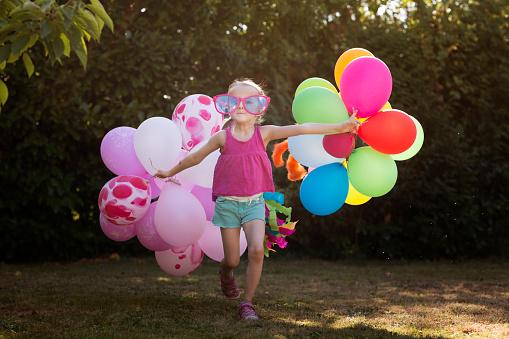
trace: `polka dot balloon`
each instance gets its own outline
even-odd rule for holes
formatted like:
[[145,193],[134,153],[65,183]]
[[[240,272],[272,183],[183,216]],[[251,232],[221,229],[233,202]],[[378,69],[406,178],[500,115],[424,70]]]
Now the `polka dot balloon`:
[[203,141],[207,140],[214,134],[220,130],[224,122],[224,116],[218,113],[214,106],[212,98],[206,95],[200,94],[193,94],[185,98],[178,103],[172,115],[172,120],[179,128],[182,134],[182,147],[186,150],[190,150],[196,145]]
[[149,183],[146,179],[136,176],[118,176],[107,182],[103,187],[100,192],[98,200],[99,209],[106,219],[112,223],[118,225],[125,225],[132,224],[140,219],[145,215],[149,208],[151,199],[151,191]]

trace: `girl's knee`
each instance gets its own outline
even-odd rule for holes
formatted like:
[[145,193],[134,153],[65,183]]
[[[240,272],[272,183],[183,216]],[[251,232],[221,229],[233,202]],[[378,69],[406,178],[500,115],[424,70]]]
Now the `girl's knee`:
[[264,257],[264,249],[261,247],[257,247],[255,248],[249,248],[248,251],[248,258],[249,260],[262,261]]
[[223,264],[229,268],[233,269],[237,267],[239,265],[240,261],[240,257],[235,257],[231,258],[224,258],[223,262],[225,263]]

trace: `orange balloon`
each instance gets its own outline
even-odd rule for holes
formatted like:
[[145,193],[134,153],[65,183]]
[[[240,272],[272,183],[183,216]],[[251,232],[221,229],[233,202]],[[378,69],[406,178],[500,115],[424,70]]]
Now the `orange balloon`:
[[334,74],[336,83],[339,89],[340,85],[340,80],[344,70],[349,63],[355,59],[364,56],[374,56],[372,53],[365,49],[361,48],[353,48],[344,52],[338,59],[335,65]]

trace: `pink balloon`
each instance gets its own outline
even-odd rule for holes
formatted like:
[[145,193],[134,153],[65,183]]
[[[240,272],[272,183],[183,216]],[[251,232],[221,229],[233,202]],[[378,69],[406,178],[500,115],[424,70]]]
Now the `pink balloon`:
[[156,184],[155,179],[151,174],[147,173],[144,173],[146,174],[142,177],[149,181],[149,183],[151,190],[151,199],[155,199],[156,198],[160,195],[160,191],[161,191],[158,185]]
[[164,241],[174,247],[188,246],[196,242],[201,236],[204,230],[206,221],[205,212],[198,199],[189,192],[175,184],[170,184],[165,186],[161,192],[155,212],[154,220],[157,232]]
[[162,239],[157,232],[154,223],[154,217],[157,201],[151,204],[149,209],[145,216],[135,224],[137,237],[141,244],[146,248],[153,251],[162,251],[170,249],[171,246],[162,240]]
[[133,137],[136,130],[135,128],[127,127],[117,127],[110,131],[103,137],[100,148],[101,158],[108,169],[117,175],[131,175],[142,176],[146,172],[136,155],[134,148]]
[[184,276],[191,273],[198,268],[202,261],[204,254],[197,244],[194,244],[185,248],[181,251],[176,251],[172,249],[164,251],[155,251],[155,257],[158,264],[163,271],[172,276]]
[[196,184],[191,191],[192,194],[199,200],[203,207],[205,211],[206,217],[207,220],[211,220],[213,216],[215,207],[215,203],[212,199],[212,189],[210,188],[202,187],[197,185]]
[[101,228],[104,234],[110,239],[119,242],[126,241],[132,238],[136,235],[136,230],[134,224],[122,225],[116,225],[108,221],[105,216],[101,212],[99,219]]
[[[199,246],[205,253],[208,257],[218,262],[220,262],[224,257],[224,252],[220,230],[220,227],[214,225],[209,222],[208,221],[204,232],[202,236],[198,241]],[[241,228],[240,241],[240,257],[244,253],[247,247],[247,242],[244,231]]]
[[148,181],[141,177],[135,176],[122,175],[112,179],[105,184],[99,193],[98,204],[100,210],[109,221],[118,225],[132,224],[141,219],[145,214],[149,208],[151,197],[150,187]]
[[338,158],[347,158],[351,153],[355,147],[355,135],[352,133],[343,133],[337,134],[325,135],[323,139],[323,146],[326,151],[331,155]]
[[379,111],[389,99],[392,89],[392,77],[389,69],[385,63],[379,59],[374,57],[364,56],[366,57],[360,57],[350,62],[345,69],[341,77],[340,84],[340,88],[341,96],[346,107],[349,112],[353,112],[354,108],[358,110],[358,117],[362,118],[371,116]]

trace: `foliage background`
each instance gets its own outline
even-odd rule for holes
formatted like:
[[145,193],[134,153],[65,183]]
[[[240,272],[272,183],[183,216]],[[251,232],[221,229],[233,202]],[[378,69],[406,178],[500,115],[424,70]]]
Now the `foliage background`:
[[506,1],[338,1],[153,1],[101,1],[115,23],[115,32],[104,31],[100,44],[89,44],[87,72],[83,70],[77,58],[67,60],[63,67],[52,68],[41,50],[30,51],[39,71],[29,80],[21,64],[8,69],[4,81],[9,85],[9,100],[0,115],[0,228],[0,261],[66,260],[118,251],[133,254],[148,253],[134,240],[119,245],[105,238],[98,225],[97,195],[103,184],[113,176],[102,163],[99,152],[100,140],[110,129],[120,126],[136,127],[149,116],[169,116],[180,99],[192,93],[218,94],[236,77],[250,77],[265,84],[273,100],[265,123],[292,124],[291,105],[294,90],[302,80],[315,75],[333,81],[334,64],[342,51],[354,47],[365,47],[386,62],[394,78],[391,105],[414,116],[422,123],[425,133],[425,144],[416,157],[398,164],[398,183],[390,193],[360,206],[347,206],[329,217],[315,217],[303,209],[298,197],[299,183],[287,182],[285,170],[276,169],[274,173],[277,189],[285,193],[287,201],[300,221],[288,249],[275,255],[293,253],[330,258],[350,256],[382,258],[438,258],[507,257],[509,253],[508,210],[509,164],[507,160],[509,125],[506,119],[509,93],[509,6]]

